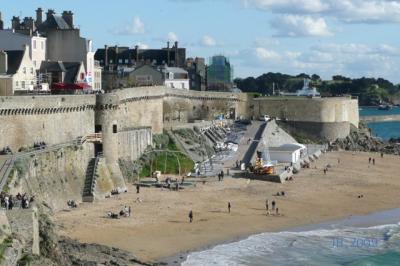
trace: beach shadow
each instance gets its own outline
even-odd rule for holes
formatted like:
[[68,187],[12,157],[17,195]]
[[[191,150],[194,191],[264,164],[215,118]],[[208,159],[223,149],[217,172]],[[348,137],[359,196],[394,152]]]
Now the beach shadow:
[[170,223],[187,223],[187,221],[182,221],[172,220],[167,221]]
[[217,210],[213,210],[208,212],[215,213],[225,213],[226,211]]

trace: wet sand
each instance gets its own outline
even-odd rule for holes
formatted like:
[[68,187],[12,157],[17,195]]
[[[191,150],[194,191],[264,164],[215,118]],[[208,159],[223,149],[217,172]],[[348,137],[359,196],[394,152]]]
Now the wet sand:
[[[286,229],[348,217],[354,215],[362,215],[388,209],[399,208],[400,188],[400,157],[386,155],[382,160],[378,154],[343,152],[334,152],[324,155],[312,165],[311,169],[305,169],[295,176],[295,180],[282,184],[225,177],[223,182],[214,181],[178,192],[151,188],[142,188],[139,195],[131,185],[130,191],[117,197],[90,204],[83,204],[71,211],[61,211],[55,215],[61,233],[82,242],[95,243],[118,247],[132,252],[141,259],[153,261],[227,241],[239,239],[249,235],[269,231],[281,231]],[[117,220],[106,218],[106,211],[118,212],[125,205],[131,205],[134,216]],[[265,199],[275,200],[282,216],[266,216]],[[191,225],[188,220],[188,214],[191,209],[194,213],[194,221]],[[376,157],[376,165],[368,164],[368,157]],[[285,191],[286,197],[272,196],[279,191]],[[324,176],[323,169],[328,163],[332,166]],[[227,211],[228,201],[233,205],[230,215]],[[138,196],[142,199],[142,203],[134,202]],[[357,197],[363,195],[362,199]]]

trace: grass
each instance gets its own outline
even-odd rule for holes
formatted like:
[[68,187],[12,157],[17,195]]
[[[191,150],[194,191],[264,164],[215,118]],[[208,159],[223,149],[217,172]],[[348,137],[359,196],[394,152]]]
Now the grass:
[[[155,152],[150,154],[142,168],[140,173],[140,177],[146,177],[151,176],[151,172],[156,170],[160,171],[164,174],[179,174],[179,163],[180,165],[180,173],[185,174],[191,171],[194,166],[194,162],[185,154],[180,152],[175,143],[173,141],[167,134],[163,134],[164,145],[165,143],[164,149],[171,151],[179,151],[174,153],[168,152]],[[167,137],[169,141],[165,141]]]
[[4,254],[7,249],[8,248],[12,246],[12,239],[10,235],[9,237],[5,238],[1,244],[0,245],[0,264],[4,258]]

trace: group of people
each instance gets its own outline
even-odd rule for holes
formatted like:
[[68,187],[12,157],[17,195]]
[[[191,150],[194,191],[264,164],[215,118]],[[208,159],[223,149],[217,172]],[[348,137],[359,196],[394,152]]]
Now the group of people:
[[13,153],[10,147],[8,146],[4,147],[0,152],[0,154],[6,155],[9,154],[13,154]]
[[279,208],[278,208],[276,203],[274,199],[271,203],[271,210],[269,205],[269,201],[267,198],[266,203],[266,211],[267,215],[269,215],[273,213],[275,210],[275,215],[280,215],[279,212]]
[[[180,184],[177,178],[174,181],[171,177],[167,177],[165,181],[166,185],[166,186],[168,189],[172,189],[178,191],[179,191],[180,187]],[[182,177],[181,185],[184,181],[184,177]],[[175,184],[172,184],[173,183]]]
[[39,141],[41,142],[35,142],[33,146],[33,148],[38,149],[45,149],[47,145],[44,141]]
[[[369,164],[371,164],[371,160],[374,166],[375,164],[375,158],[373,158],[369,157]],[[383,153],[381,153],[382,158],[383,157]]]
[[0,196],[1,206],[7,210],[11,210],[18,205],[20,206],[18,207],[25,209],[29,208],[30,204],[30,203],[34,201],[34,196],[28,197],[25,192],[24,194],[19,193],[15,196],[1,192]]
[[119,211],[121,212],[117,213],[116,213],[109,211],[107,214],[108,217],[114,219],[119,219],[121,217],[130,217],[132,212],[131,206],[124,206],[124,208]]

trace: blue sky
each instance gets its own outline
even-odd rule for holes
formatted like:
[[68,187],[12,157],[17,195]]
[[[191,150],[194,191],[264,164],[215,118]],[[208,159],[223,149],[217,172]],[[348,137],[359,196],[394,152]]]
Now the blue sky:
[[81,28],[82,35],[93,40],[96,48],[103,47],[105,44],[131,46],[138,44],[144,47],[158,48],[164,46],[167,40],[178,40],[181,46],[186,47],[188,56],[210,57],[215,54],[223,54],[228,56],[234,65],[236,77],[256,76],[268,72],[281,72],[291,74],[306,73],[311,74],[316,73],[327,79],[337,74],[353,77],[384,77],[396,83],[400,83],[400,40],[399,36],[400,16],[400,0],[116,0],[112,1],[98,0],[79,1],[75,0],[17,0],[3,0],[0,8],[7,27],[13,15],[24,16],[35,16],[35,8],[40,7],[46,10],[52,7],[58,14],[65,10],[72,10],[75,15],[75,24]]

